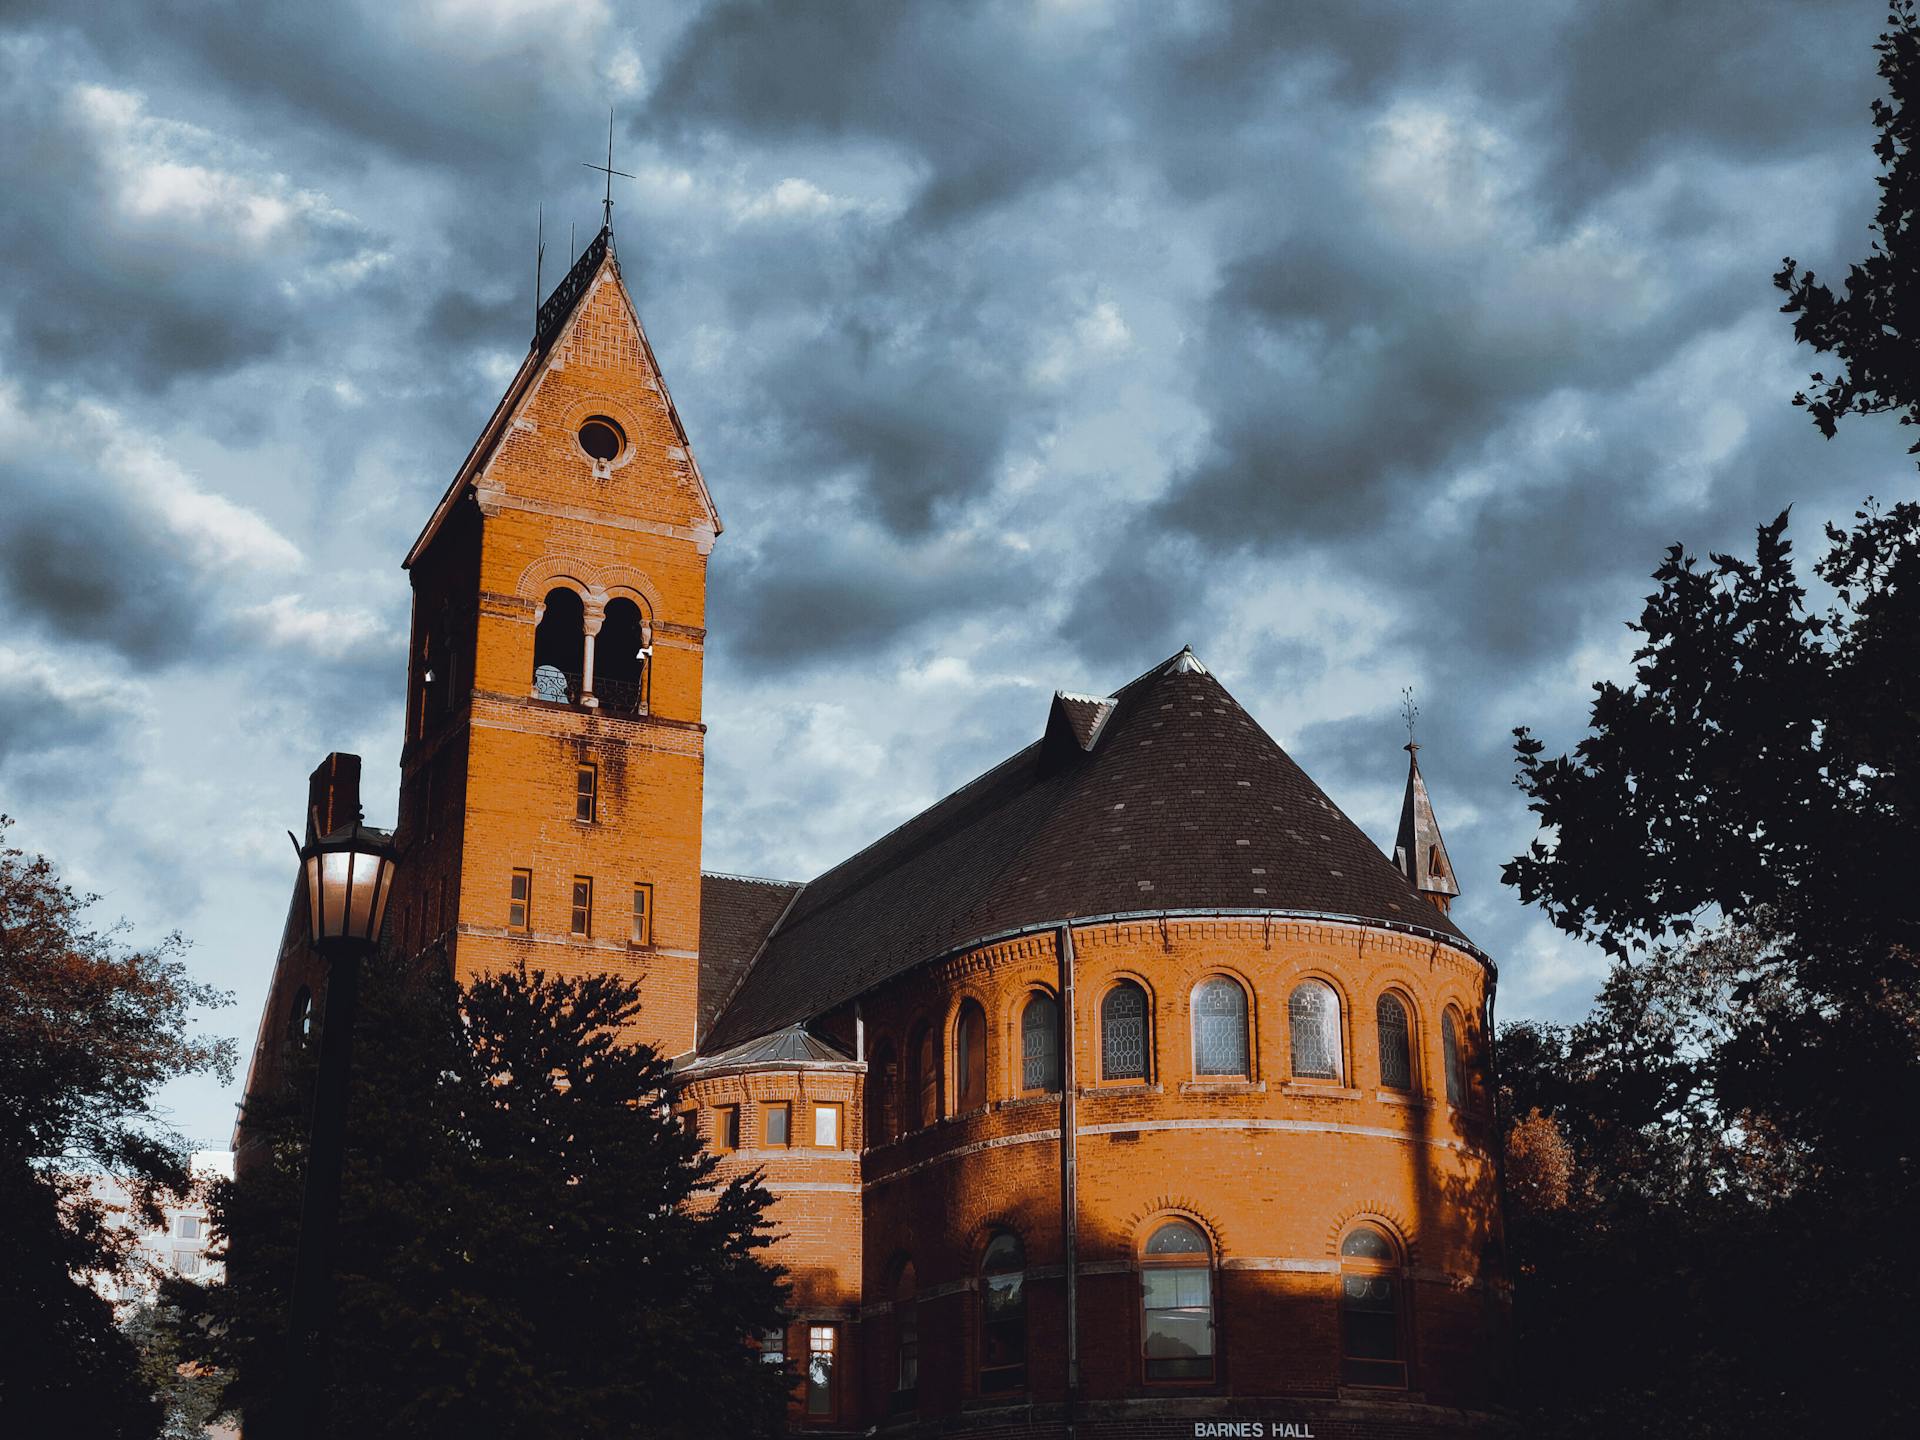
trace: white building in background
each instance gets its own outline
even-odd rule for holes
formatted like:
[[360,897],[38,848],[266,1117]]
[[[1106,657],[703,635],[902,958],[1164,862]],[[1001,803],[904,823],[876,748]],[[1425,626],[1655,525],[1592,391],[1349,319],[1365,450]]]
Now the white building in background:
[[[202,1282],[221,1278],[223,1265],[207,1254],[210,1238],[205,1189],[212,1180],[232,1177],[233,1157],[230,1151],[195,1151],[190,1160],[195,1183],[189,1196],[165,1208],[163,1225],[156,1229],[139,1229],[140,1262],[133,1273],[122,1279],[100,1277],[95,1286],[115,1304],[120,1318],[155,1297],[160,1276],[171,1273]],[[125,1185],[108,1176],[94,1182],[94,1192],[115,1214],[116,1224],[137,1225]]]

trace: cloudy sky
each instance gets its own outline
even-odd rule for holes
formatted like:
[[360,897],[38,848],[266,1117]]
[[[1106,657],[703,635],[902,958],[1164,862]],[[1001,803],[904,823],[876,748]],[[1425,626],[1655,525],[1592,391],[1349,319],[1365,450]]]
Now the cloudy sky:
[[[1503,966],[1502,1015],[1577,1015],[1600,967],[1499,886],[1498,869],[1532,834],[1510,774],[1513,725],[1572,744],[1593,679],[1625,673],[1629,619],[1665,544],[1730,547],[1791,501],[1798,533],[1913,479],[1897,435],[1865,424],[1827,444],[1788,403],[1814,357],[1794,348],[1768,280],[1783,253],[1832,272],[1866,248],[1877,3],[1202,4],[626,5],[529,0],[259,4],[5,1],[0,29],[0,811],[142,936],[180,928],[199,970],[237,995],[211,1023],[250,1044],[287,898],[306,772],[330,748],[367,756],[375,824],[393,815],[409,593],[398,562],[527,347],[536,205],[546,206],[550,281],[598,223],[596,160],[616,112],[616,229],[624,270],[728,527],[712,558],[706,863],[710,869],[807,877],[1038,734],[1054,687],[1107,692],[1186,642],[1371,835],[1390,845],[1404,770],[1398,692],[1416,686],[1426,771],[1466,894],[1455,914]],[[209,1082],[170,1095],[192,1136],[224,1144],[234,1096]]]

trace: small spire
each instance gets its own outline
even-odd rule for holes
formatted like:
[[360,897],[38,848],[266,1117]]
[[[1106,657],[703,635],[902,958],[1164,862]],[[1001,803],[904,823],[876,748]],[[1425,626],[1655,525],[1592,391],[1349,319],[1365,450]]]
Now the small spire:
[[1461,894],[1416,756],[1420,747],[1413,737],[1417,707],[1413,705],[1410,686],[1403,694],[1403,711],[1410,735],[1405,748],[1409,755],[1409,770],[1394,851],[1394,862],[1415,890],[1444,914],[1449,910],[1451,899]]

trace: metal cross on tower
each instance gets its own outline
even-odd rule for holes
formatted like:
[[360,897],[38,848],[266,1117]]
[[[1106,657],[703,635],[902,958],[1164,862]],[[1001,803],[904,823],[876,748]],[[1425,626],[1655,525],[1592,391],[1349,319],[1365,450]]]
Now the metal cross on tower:
[[611,180],[616,175],[626,178],[638,178],[629,173],[617,171],[612,167],[614,127],[614,110],[610,106],[607,157],[606,165],[595,165],[590,162],[582,162],[584,167],[602,172],[606,175],[606,190],[603,202],[603,228],[610,230],[613,204],[611,197]]

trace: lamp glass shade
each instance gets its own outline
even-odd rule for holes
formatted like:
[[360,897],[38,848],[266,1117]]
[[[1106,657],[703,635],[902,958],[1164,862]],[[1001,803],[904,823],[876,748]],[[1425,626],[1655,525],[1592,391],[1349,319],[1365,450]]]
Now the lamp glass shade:
[[340,939],[374,942],[380,935],[395,868],[390,843],[379,834],[358,828],[316,841],[303,857],[308,891],[311,935],[315,942]]

